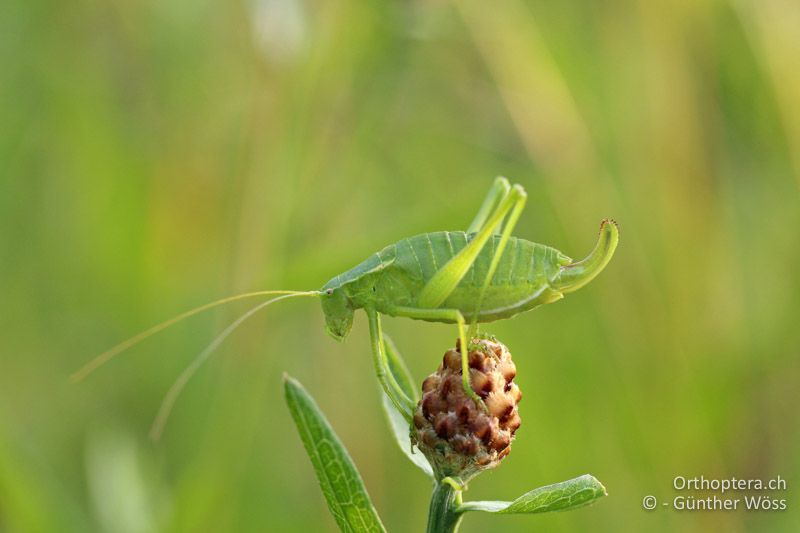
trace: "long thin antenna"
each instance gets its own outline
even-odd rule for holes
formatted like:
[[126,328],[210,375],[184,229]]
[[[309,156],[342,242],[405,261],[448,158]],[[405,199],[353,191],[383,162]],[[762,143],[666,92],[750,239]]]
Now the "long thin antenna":
[[97,356],[71,375],[69,379],[74,383],[79,382],[112,359],[112,358],[149,337],[179,322],[203,311],[231,302],[252,297],[274,295],[278,294],[285,295],[319,295],[319,291],[304,291],[272,290],[270,291],[260,291],[245,293],[225,298],[196,307],[152,327],[122,342]]
[[318,291],[289,294],[270,299],[252,308],[237,319],[221,332],[183,371],[169,389],[161,404],[157,415],[150,430],[150,437],[154,442],[159,440],[166,422],[178,397],[190,379],[202,365],[222,343],[227,337],[249,318],[262,309],[275,302],[292,297],[318,295]]

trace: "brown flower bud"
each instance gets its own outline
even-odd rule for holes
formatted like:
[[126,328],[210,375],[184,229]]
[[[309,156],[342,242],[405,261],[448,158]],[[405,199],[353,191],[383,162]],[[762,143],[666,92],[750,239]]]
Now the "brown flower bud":
[[517,405],[521,399],[521,392],[513,380],[516,375],[516,368],[506,347],[494,339],[476,338],[471,341],[468,357],[471,388],[482,400],[484,405],[479,405],[463,391],[460,348],[447,351],[437,371],[426,378],[421,386],[423,394],[415,412],[412,431],[412,440],[426,456],[439,477],[458,476],[465,481],[483,470],[495,467],[508,453],[520,420]]

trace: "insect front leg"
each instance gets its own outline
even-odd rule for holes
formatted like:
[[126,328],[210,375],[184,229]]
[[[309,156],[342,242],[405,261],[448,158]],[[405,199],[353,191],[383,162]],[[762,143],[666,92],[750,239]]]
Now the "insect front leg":
[[370,342],[373,358],[373,362],[378,380],[390,400],[407,421],[411,422],[416,404],[405,393],[397,382],[390,368],[386,352],[386,346],[383,337],[379,314],[374,308],[365,308],[368,319],[370,334]]
[[461,355],[462,375],[462,385],[465,392],[478,405],[485,408],[485,405],[481,399],[473,390],[471,386],[470,377],[468,356],[469,352],[469,346],[467,342],[466,329],[466,322],[461,312],[456,309],[433,309],[406,307],[396,307],[392,309],[391,315],[398,316],[421,320],[428,320],[452,322],[456,323],[458,328],[459,350]]

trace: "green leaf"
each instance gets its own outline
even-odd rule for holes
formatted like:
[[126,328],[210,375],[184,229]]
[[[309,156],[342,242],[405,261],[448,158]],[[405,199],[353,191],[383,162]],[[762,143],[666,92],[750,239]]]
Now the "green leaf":
[[384,532],[385,530],[367,492],[362,479],[348,453],[314,400],[296,380],[285,375],[284,380],[285,398],[305,448],[310,458],[330,510],[342,532]]
[[591,504],[598,499],[607,495],[605,487],[593,476],[587,474],[574,479],[535,489],[518,498],[512,502],[494,501],[485,501],[465,502],[457,510],[461,512],[470,511],[479,511],[500,514],[530,514],[570,510]]
[[[428,461],[416,446],[412,446],[410,438],[410,424],[397,409],[385,393],[381,393],[382,402],[387,421],[398,445],[402,451],[410,461],[425,472],[429,477],[434,478],[433,471]],[[415,402],[419,400],[419,395],[413,379],[404,360],[389,335],[384,335],[384,345],[390,369],[398,384],[408,397],[412,398]]]
[[410,430],[408,422],[396,408],[386,394],[382,392],[382,404],[390,427],[397,443],[401,450],[409,459],[414,464],[418,467],[426,474],[433,479],[434,475],[433,471],[429,463],[423,454],[416,446],[412,446],[409,434]]
[[415,402],[419,402],[419,392],[414,380],[404,360],[393,341],[388,335],[384,334],[384,346],[387,357],[389,368],[396,381],[405,394]]

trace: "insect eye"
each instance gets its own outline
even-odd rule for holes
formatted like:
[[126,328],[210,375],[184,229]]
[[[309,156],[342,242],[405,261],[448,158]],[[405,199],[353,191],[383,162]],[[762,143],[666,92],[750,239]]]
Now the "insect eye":
[[334,292],[332,288],[330,288],[325,291],[327,295],[330,295],[334,293],[332,292]]

